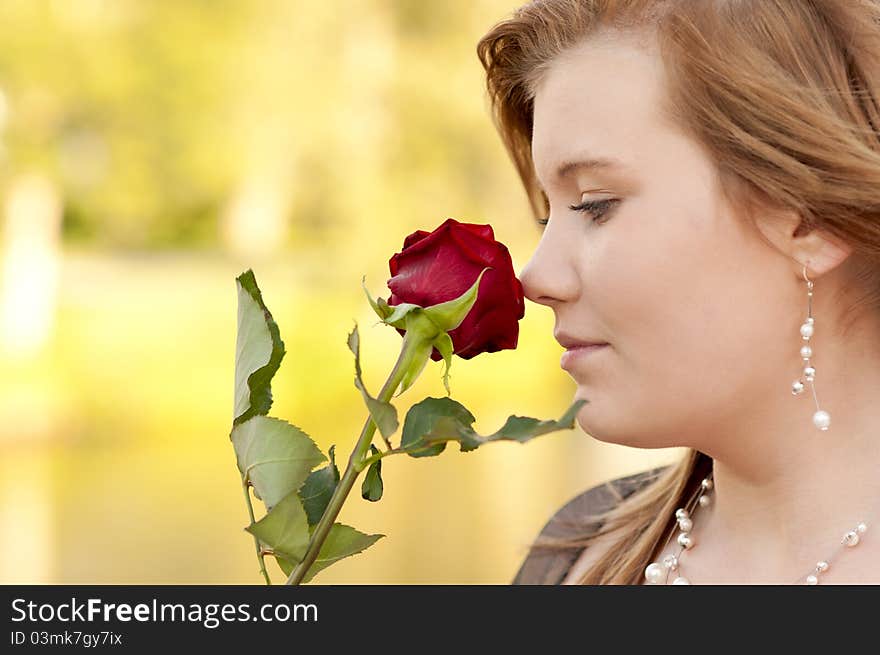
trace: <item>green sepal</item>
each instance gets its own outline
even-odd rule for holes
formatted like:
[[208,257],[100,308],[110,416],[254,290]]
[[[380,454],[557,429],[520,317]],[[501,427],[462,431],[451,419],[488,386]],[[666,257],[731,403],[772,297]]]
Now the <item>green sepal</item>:
[[449,441],[459,442],[461,452],[471,451],[489,442],[505,440],[523,443],[544,434],[574,427],[576,414],[587,401],[583,399],[576,400],[559,420],[540,420],[528,417],[509,416],[502,428],[488,436],[480,436],[471,427],[476,418],[462,405],[451,398],[433,398],[429,397],[411,407],[405,418],[400,447],[406,449],[411,457],[435,456],[442,452]]
[[355,375],[354,384],[360,391],[371,417],[382,435],[387,440],[395,433],[399,425],[396,408],[389,403],[372,397],[366,389],[362,380],[362,373],[359,361],[359,333],[356,323],[347,340],[348,346],[355,356]]
[[242,423],[256,415],[266,415],[272,406],[271,380],[278,369],[285,354],[285,348],[277,325],[264,302],[252,270],[248,269],[236,278],[238,299],[235,370],[234,425]]
[[408,327],[404,341],[403,347],[409,351],[405,371],[400,384],[400,389],[395,396],[399,396],[409,389],[424,369],[431,356],[434,341],[437,337],[437,333],[427,339],[420,333],[426,323],[430,325],[429,319],[422,313],[411,313],[408,318]]
[[478,297],[479,284],[486,271],[493,267],[487,267],[482,270],[477,279],[467,291],[455,299],[424,308],[425,313],[434,325],[444,332],[449,332],[460,326],[474,305]]
[[410,303],[402,303],[397,305],[391,306],[392,312],[384,321],[387,324],[400,329],[408,329],[408,317],[413,312],[419,313],[424,311],[422,307],[418,305]]
[[365,285],[365,276],[362,277],[362,286],[370,304],[374,311],[383,322],[392,313],[393,309],[389,306],[385,300],[380,297],[378,300],[374,299]]
[[383,322],[396,328],[410,330],[411,322],[410,318],[412,314],[423,314],[430,322],[420,321],[415,324],[422,328],[425,333],[430,334],[430,338],[434,338],[437,332],[448,332],[453,330],[461,324],[477,300],[480,281],[487,270],[493,267],[487,267],[482,270],[477,279],[470,288],[458,297],[451,300],[426,307],[422,307],[413,303],[402,303],[392,306],[381,307],[364,288],[372,306]]
[[[362,484],[362,497],[367,501],[375,502],[381,499],[383,492],[383,482],[381,476],[381,471],[382,461],[380,457],[369,466]],[[379,449],[371,444],[371,455],[375,455],[380,453]]]
[[447,395],[451,395],[449,384],[449,373],[452,363],[452,358],[454,347],[452,340],[448,333],[443,332],[434,340],[433,344],[443,357],[445,366],[444,369],[443,382]]

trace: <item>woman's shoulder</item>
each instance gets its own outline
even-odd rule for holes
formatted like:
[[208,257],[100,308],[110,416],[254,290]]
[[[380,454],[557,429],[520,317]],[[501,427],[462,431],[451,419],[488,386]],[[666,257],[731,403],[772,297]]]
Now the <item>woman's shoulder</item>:
[[[669,467],[666,465],[610,480],[590,488],[569,500],[552,515],[540,532],[538,537],[565,538],[584,535],[584,518],[589,515],[601,514],[610,510],[623,500],[656,479],[659,473]],[[559,584],[579,556],[583,549],[572,548],[567,550],[551,550],[540,549],[530,552],[526,557],[511,584]]]

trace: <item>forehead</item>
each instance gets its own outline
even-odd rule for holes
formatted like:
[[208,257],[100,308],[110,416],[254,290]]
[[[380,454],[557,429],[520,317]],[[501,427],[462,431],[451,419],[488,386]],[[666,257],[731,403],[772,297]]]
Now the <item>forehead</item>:
[[[614,158],[627,165],[635,165],[637,153],[643,153],[663,132],[671,129],[664,121],[660,107],[663,94],[664,73],[661,60],[651,41],[638,41],[624,36],[596,35],[582,42],[553,61],[543,75],[535,89],[532,152],[536,170],[540,178],[550,184],[554,180],[557,167],[568,162],[586,159]],[[612,168],[600,167],[592,170],[597,174],[610,173]]]

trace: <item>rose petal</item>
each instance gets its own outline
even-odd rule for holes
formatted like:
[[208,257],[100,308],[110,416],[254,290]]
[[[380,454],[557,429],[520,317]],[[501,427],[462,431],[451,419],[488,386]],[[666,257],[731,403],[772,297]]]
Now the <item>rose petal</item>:
[[406,237],[404,241],[403,250],[413,245],[419,241],[430,235],[432,233],[425,231],[421,230],[417,230]]

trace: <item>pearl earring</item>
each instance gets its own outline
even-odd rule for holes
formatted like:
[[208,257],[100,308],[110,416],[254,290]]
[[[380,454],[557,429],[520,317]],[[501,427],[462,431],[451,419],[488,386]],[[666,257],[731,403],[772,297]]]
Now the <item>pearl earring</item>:
[[[813,423],[819,430],[827,431],[830,425],[830,414],[819,408],[814,382],[816,370],[810,362],[813,352],[809,342],[814,332],[814,320],[812,316],[812,310],[813,282],[807,277],[806,264],[803,269],[803,276],[807,284],[808,308],[808,317],[800,329],[801,336],[807,343],[800,348],[800,355],[804,362],[803,379],[810,383],[817,411],[813,414]],[[804,382],[799,379],[792,383],[792,395],[798,395],[804,391]]]

